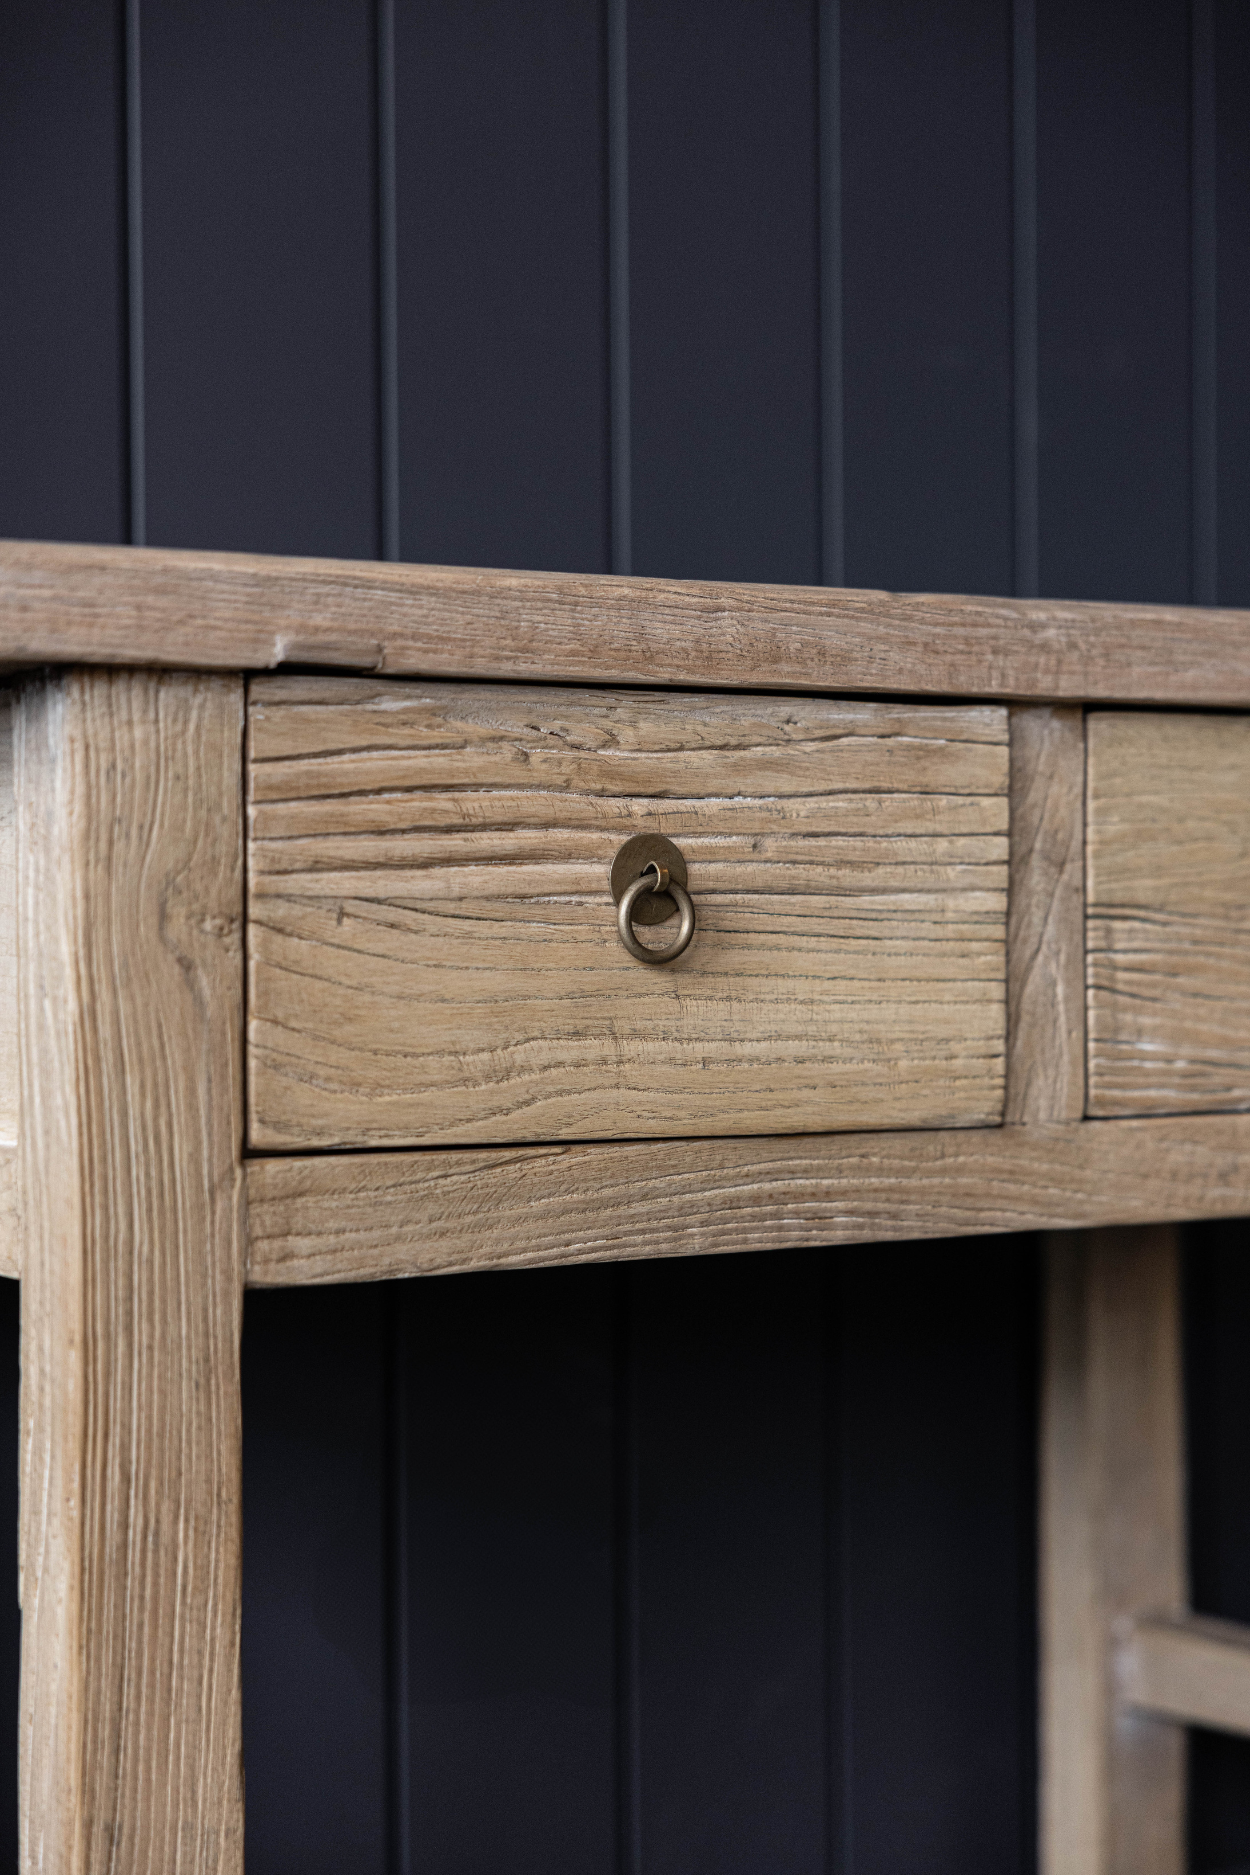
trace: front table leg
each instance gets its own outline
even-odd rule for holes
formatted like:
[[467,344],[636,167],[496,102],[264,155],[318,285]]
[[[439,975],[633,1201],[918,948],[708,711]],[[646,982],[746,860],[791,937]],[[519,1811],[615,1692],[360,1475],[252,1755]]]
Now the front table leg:
[[23,1245],[21,1523],[21,1870],[74,1875],[184,1875],[241,1870],[243,1817],[239,1668],[241,1481],[239,1350],[244,1259],[242,1148],[242,683],[240,678],[75,669],[24,687],[16,712]]

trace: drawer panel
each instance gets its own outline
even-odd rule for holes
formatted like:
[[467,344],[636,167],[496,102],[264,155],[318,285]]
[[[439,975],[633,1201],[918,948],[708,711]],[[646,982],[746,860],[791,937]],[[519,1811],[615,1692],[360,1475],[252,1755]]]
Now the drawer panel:
[[1087,907],[1088,1111],[1097,1117],[1250,1107],[1250,718],[1099,711],[1087,716]]
[[[251,1142],[258,1147],[349,1147],[959,1125],[998,1121],[1003,1095],[1008,752],[1006,711],[800,699],[279,677],[255,680],[249,702],[249,1097]],[[694,941],[680,960],[657,968],[633,961],[620,942],[607,876],[616,850],[635,832],[662,832],[682,848],[699,921]]]

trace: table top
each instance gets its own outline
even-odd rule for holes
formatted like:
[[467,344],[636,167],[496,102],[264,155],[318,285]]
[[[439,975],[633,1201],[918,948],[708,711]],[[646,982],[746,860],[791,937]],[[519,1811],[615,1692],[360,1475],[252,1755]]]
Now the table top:
[[1250,708],[1250,611],[1190,607],[955,596],[443,567],[143,548],[0,541],[0,667],[61,663],[258,671],[293,665],[427,677],[961,697],[1004,700]]

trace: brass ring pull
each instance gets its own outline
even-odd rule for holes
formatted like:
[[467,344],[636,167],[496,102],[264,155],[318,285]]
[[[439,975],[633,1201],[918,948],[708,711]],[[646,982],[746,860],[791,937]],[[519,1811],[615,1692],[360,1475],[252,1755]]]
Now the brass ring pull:
[[[696,920],[694,906],[686,890],[658,860],[652,859],[643,874],[626,887],[619,901],[617,921],[621,941],[631,956],[646,964],[663,964],[674,960],[686,950],[694,934]],[[633,929],[635,905],[644,894],[667,894],[676,904],[680,917],[679,929],[672,943],[663,947],[650,947],[640,942]]]

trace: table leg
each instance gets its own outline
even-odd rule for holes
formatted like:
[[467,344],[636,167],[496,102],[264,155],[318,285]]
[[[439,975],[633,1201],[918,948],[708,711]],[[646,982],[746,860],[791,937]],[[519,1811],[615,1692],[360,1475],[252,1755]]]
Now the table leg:
[[242,680],[232,677],[78,669],[23,687],[16,722],[21,1100],[22,1292],[22,1513],[21,1870],[73,1875],[215,1875],[243,1867],[239,1665],[241,1463],[239,1353],[244,1256],[242,1148]]

